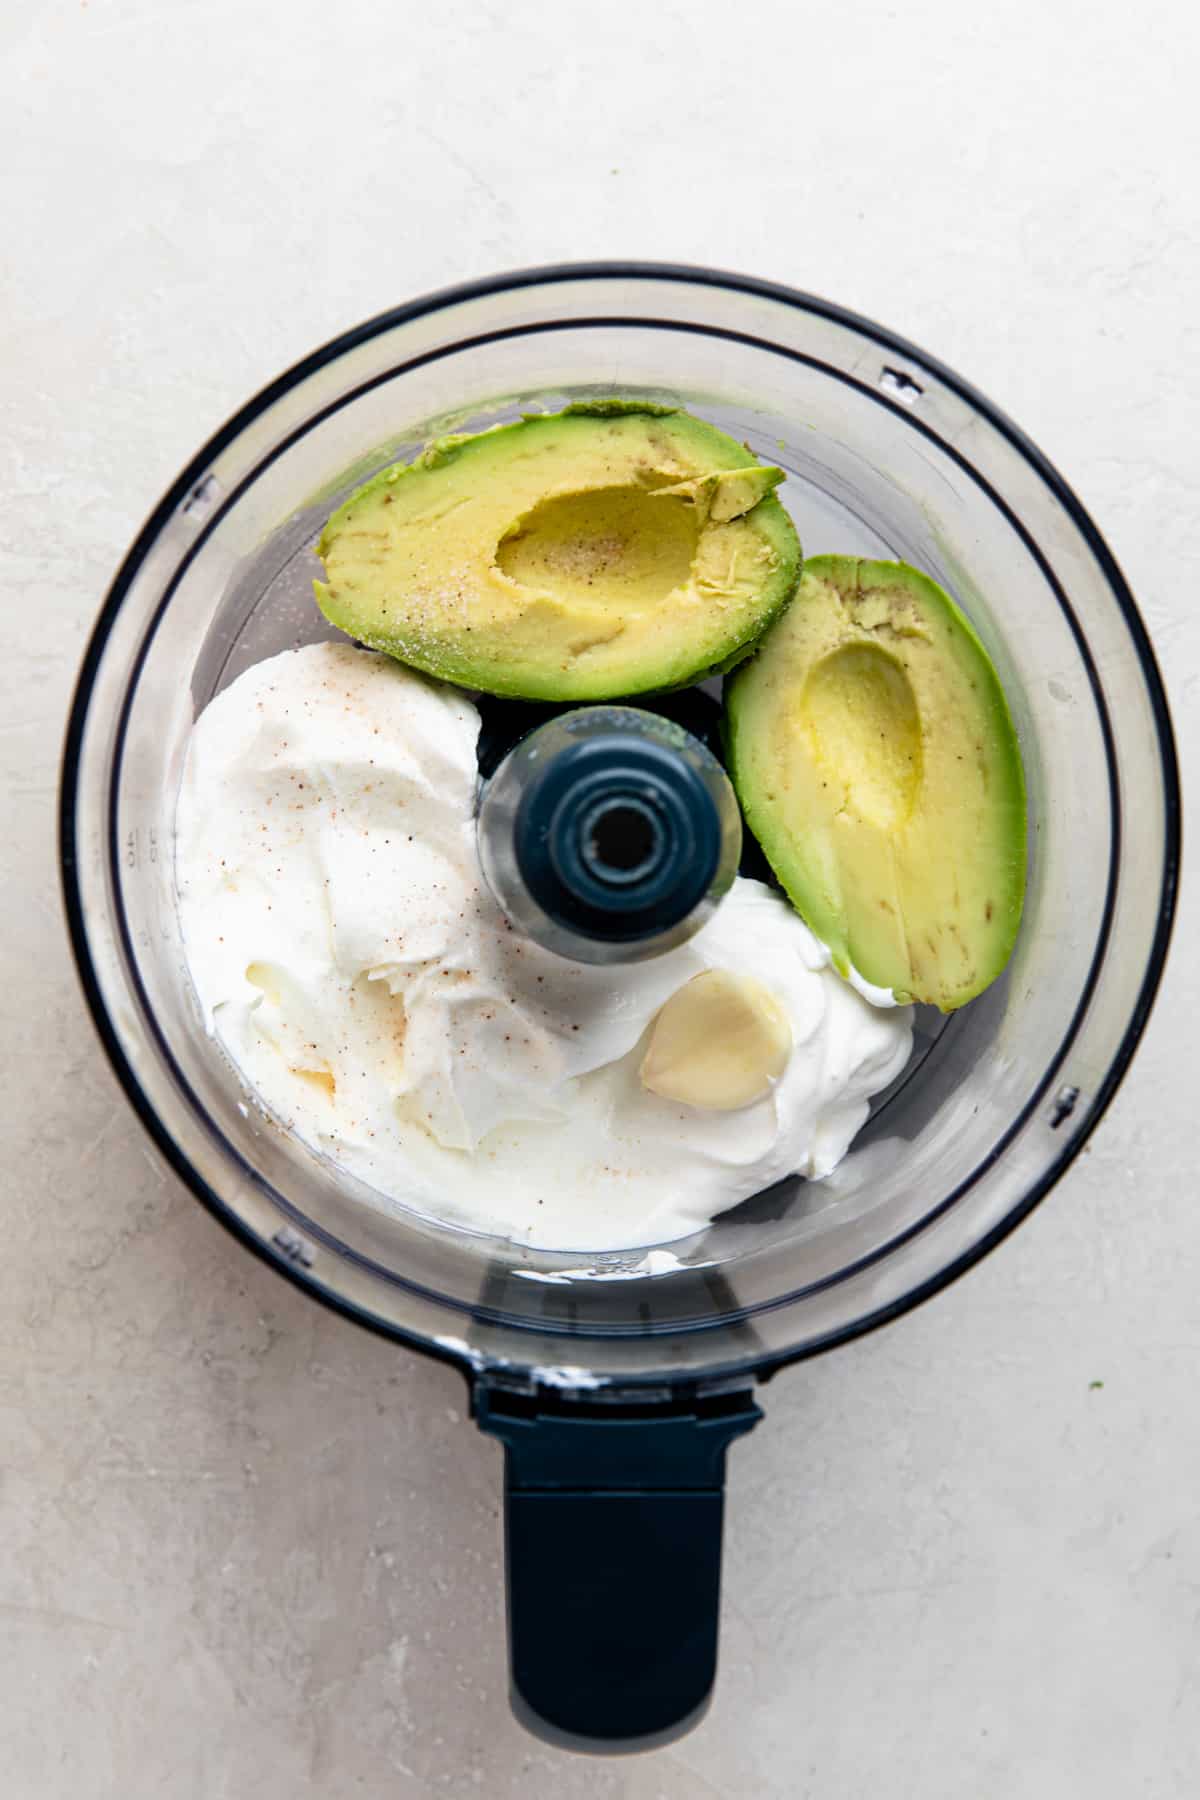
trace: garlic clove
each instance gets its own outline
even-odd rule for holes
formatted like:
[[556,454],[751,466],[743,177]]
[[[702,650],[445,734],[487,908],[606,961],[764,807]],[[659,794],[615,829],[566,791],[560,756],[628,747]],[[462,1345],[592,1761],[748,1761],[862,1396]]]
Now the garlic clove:
[[660,1097],[714,1112],[741,1109],[766,1096],[785,1069],[792,1050],[792,1028],[786,1009],[764,984],[752,977],[714,968],[691,979],[668,999],[657,1015],[640,1069],[641,1085]]

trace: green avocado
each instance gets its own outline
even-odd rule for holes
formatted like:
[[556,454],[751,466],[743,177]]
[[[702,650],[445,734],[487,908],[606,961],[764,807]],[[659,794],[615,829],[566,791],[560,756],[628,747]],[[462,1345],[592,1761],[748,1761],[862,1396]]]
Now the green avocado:
[[499,695],[554,701],[600,700],[686,685],[737,662],[791,598],[799,571],[800,550],[793,524],[772,490],[784,477],[716,428],[683,412],[642,403],[603,401],[433,443],[412,463],[388,468],[360,489],[330,518],[317,547],[328,579],[314,585],[324,616],[352,636],[434,676]]
[[806,561],[795,601],[726,686],[724,725],[732,778],[748,822],[794,905],[846,975],[852,966],[871,983],[949,1012],[977,995],[1002,971],[1016,939],[1024,894],[1026,833],[1024,779],[1018,742],[999,679],[971,625],[938,584],[905,564],[823,556]]

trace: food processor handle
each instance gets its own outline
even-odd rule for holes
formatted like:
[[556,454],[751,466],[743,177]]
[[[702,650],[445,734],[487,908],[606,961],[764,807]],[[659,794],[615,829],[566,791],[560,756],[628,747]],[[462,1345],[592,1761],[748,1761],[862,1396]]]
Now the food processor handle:
[[728,1443],[754,1426],[762,1415],[748,1389],[692,1402],[683,1410],[661,1406],[629,1407],[514,1394],[482,1383],[473,1397],[478,1426],[506,1445],[505,1528],[510,1673],[513,1709],[527,1727],[549,1742],[611,1754],[669,1742],[691,1727],[706,1708],[716,1672],[725,1460]]

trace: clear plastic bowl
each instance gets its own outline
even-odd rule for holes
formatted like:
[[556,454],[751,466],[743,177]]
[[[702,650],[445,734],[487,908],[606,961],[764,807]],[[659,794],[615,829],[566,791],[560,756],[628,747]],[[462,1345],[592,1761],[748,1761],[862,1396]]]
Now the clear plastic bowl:
[[[769,1371],[883,1321],[952,1279],[1024,1217],[1071,1160],[1113,1093],[1145,1022],[1166,951],[1179,849],[1178,783],[1166,706],[1146,634],[1111,554],[1067,485],[1013,425],[951,372],[876,326],[813,298],[738,277],[682,267],[596,265],[520,273],[434,295],[373,320],[312,355],[257,396],[201,450],[154,511],[116,579],[87,652],[68,734],[63,795],[63,877],[76,957],[106,1049],[145,1125],[194,1192],[253,1248],[323,1298],[395,1338],[507,1381],[643,1392]],[[544,1254],[449,1229],[402,1207],[389,1209],[257,1112],[204,1030],[183,957],[172,882],[172,816],[188,730],[207,700],[256,659],[327,634],[311,599],[312,547],[328,512],[364,477],[436,432],[471,429],[567,401],[615,392],[677,402],[707,417],[789,472],[783,493],[808,553],[834,550],[904,558],[935,576],[966,609],[1000,670],[1020,733],[1029,783],[1029,892],[1023,930],[1006,976],[957,1016],[919,1018],[917,1056],[829,1181],[780,1183],[661,1256]]]

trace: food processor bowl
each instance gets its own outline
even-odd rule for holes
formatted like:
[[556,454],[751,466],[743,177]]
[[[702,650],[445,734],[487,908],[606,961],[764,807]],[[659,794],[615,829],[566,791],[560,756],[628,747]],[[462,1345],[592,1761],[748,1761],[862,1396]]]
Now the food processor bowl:
[[[516,1703],[538,1728],[607,1747],[670,1736],[703,1707],[714,1669],[723,1446],[755,1420],[754,1380],[891,1318],[957,1276],[1027,1214],[1076,1154],[1118,1084],[1146,1020],[1167,948],[1179,851],[1178,777],[1163,690],[1130,592],[1094,525],[1056,471],[1007,419],[949,370],[884,330],[823,301],[755,280],[689,267],[599,264],[520,272],[446,291],[386,313],[314,353],[250,401],[195,457],[151,515],[116,578],[87,651],[68,731],[62,796],[62,856],[67,912],[82,979],[105,1047],[142,1122],[192,1191],[253,1250],[349,1317],[460,1366],[472,1384],[477,1420],[507,1443],[511,1645]],[[472,430],[583,399],[632,394],[692,409],[788,472],[781,492],[806,549],[904,559],[931,574],[965,609],[999,670],[1020,736],[1028,784],[1028,893],[1019,943],[1003,977],[958,1014],[917,1009],[914,1055],[830,1179],[781,1181],[684,1241],[638,1252],[573,1254],[518,1247],[382,1201],[266,1117],[205,1031],[183,952],[173,884],[173,812],[189,730],[206,703],[248,666],[283,649],[334,635],[313,605],[314,545],[329,512],[369,475],[439,433]]]

